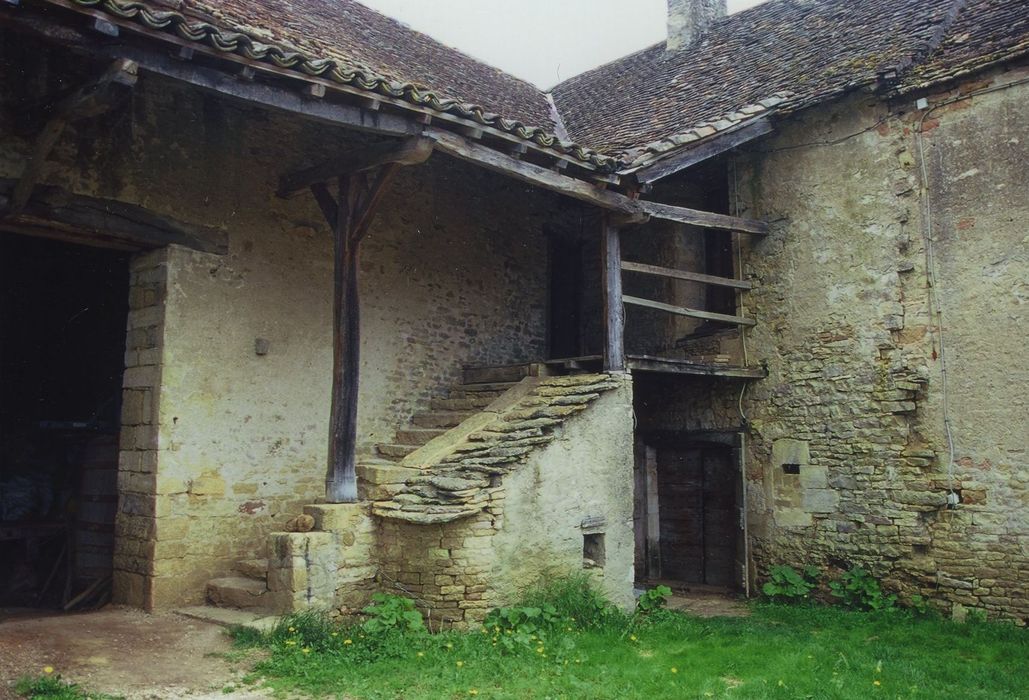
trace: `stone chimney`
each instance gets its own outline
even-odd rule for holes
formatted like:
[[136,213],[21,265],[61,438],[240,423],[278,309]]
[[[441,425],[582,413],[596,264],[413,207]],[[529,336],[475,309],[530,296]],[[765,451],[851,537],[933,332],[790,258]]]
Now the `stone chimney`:
[[726,0],[667,0],[668,9],[666,50],[674,51],[688,48],[691,44],[700,39],[707,29],[716,19],[726,16],[727,12]]

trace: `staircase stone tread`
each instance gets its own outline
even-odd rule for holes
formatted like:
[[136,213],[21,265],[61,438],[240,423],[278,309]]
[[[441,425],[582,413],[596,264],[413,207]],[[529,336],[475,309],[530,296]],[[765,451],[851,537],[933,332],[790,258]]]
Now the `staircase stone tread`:
[[381,443],[376,446],[379,453],[388,457],[396,458],[397,457],[403,457],[415,451],[420,446],[411,444]]
[[413,426],[397,431],[396,443],[403,444],[409,444],[415,446],[420,446],[425,444],[432,439],[445,433],[447,429],[437,428],[425,428]]
[[486,383],[471,383],[455,385],[453,388],[454,391],[474,392],[503,392],[518,384],[520,382],[488,382]]
[[264,558],[255,558],[237,561],[235,571],[245,577],[254,579],[260,581],[266,581],[268,568],[268,559]]
[[178,615],[218,625],[226,628],[239,627],[245,627],[264,632],[270,631],[277,625],[281,618],[275,615],[269,615],[263,612],[256,612],[231,608],[224,608],[207,605],[205,606],[193,606],[176,609],[172,612]]

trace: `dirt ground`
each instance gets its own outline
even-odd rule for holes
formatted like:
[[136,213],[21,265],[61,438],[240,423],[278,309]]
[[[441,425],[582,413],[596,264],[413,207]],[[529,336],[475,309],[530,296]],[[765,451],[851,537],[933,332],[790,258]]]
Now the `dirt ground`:
[[268,693],[249,688],[224,693],[229,686],[238,687],[245,670],[253,663],[231,654],[232,661],[224,656],[233,649],[224,627],[170,613],[147,614],[135,609],[109,606],[101,610],[87,613],[58,615],[37,611],[15,612],[0,610],[0,698],[14,698],[13,683],[23,675],[42,675],[44,666],[51,666],[65,679],[79,684],[86,690],[111,694],[133,700],[176,698],[226,698],[238,700],[269,697]]
[[681,610],[700,617],[720,617],[724,616],[737,617],[744,617],[749,615],[750,611],[742,600],[722,594],[701,592],[678,592],[668,598],[667,607],[674,610]]

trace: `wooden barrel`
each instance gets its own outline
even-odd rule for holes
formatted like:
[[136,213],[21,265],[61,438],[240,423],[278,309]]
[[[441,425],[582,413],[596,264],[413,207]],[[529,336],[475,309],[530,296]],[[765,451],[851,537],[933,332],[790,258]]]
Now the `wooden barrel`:
[[75,576],[80,579],[98,578],[110,575],[113,563],[115,517],[117,509],[118,439],[115,435],[99,435],[92,438],[84,447],[82,453],[75,535]]

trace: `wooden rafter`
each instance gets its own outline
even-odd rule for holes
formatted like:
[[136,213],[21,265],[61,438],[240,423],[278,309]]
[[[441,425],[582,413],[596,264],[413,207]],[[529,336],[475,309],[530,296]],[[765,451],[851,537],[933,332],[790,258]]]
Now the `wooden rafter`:
[[80,88],[57,104],[52,114],[36,138],[31,155],[9,201],[6,214],[15,215],[23,210],[31,197],[33,190],[45,173],[46,161],[68,124],[81,119],[98,116],[110,110],[130,88],[134,86],[137,78],[137,65],[128,59],[118,59],[113,62],[99,79]]

